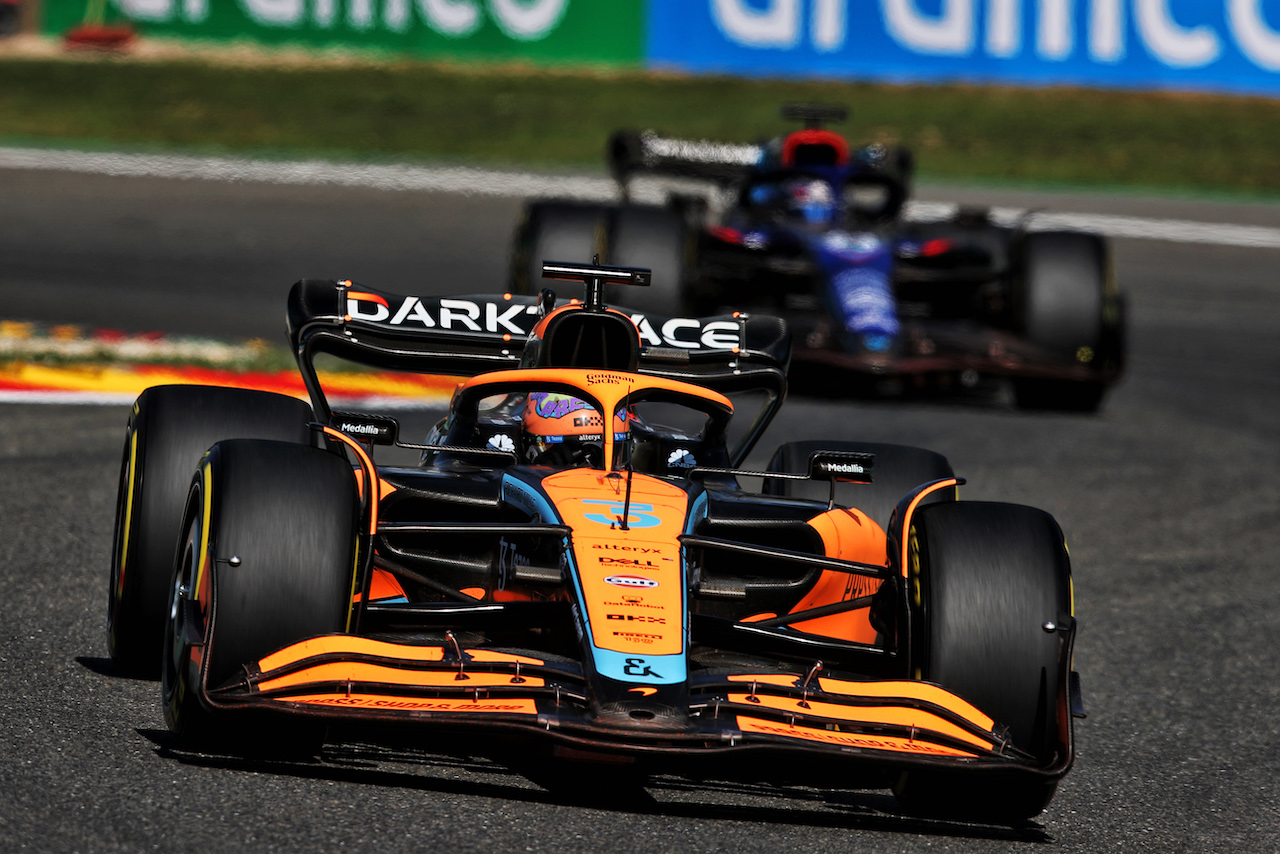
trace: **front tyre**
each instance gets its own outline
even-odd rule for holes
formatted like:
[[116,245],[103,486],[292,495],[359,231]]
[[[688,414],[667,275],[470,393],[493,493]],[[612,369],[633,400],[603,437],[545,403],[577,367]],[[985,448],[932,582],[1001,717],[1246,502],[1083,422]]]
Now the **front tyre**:
[[359,503],[352,468],[343,458],[312,447],[261,440],[230,440],[211,447],[192,484],[186,507],[183,544],[173,573],[164,639],[162,694],[166,724],[184,746],[199,748],[213,746],[238,752],[290,748],[292,752],[315,752],[321,734],[314,727],[284,726],[267,718],[232,739],[226,716],[207,693],[236,681],[246,667],[279,649],[306,638],[345,631],[352,599]]
[[[1049,514],[1034,508],[1003,503],[963,502],[923,506],[913,517],[907,537],[910,604],[913,610],[912,665],[915,677],[935,683],[962,697],[1005,727],[1013,745],[1035,757],[1040,768],[1065,768],[1070,740],[1066,682],[1069,665],[1069,635],[1056,629],[1071,620],[1072,602],[1069,560],[1060,528]],[[903,775],[894,791],[900,802],[912,812],[1006,822],[1025,820],[1040,813],[1056,791],[1057,777],[1028,781],[1025,776],[912,770]]]
[[311,442],[309,405],[288,396],[256,391],[203,386],[173,385],[148,388],[138,397],[128,423],[121,465],[108,594],[108,650],[117,667],[127,673],[155,679],[157,673],[171,578],[189,484],[202,454],[217,441],[230,438],[262,438],[305,444]]

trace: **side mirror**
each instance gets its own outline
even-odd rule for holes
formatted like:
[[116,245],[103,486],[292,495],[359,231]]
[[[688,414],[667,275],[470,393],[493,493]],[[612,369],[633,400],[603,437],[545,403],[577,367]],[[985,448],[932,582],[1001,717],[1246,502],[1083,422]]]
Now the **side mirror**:
[[398,423],[395,418],[371,414],[334,411],[330,424],[333,428],[347,434],[357,441],[366,444],[395,445],[398,439]]
[[810,454],[808,461],[808,475],[810,480],[862,483],[872,483],[875,455],[871,453],[844,451],[828,451],[820,450]]

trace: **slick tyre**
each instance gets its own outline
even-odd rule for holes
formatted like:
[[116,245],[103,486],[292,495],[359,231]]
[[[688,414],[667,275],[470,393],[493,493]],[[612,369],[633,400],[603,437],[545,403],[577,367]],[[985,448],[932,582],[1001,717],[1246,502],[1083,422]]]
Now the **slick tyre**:
[[[776,451],[768,466],[769,471],[800,473],[806,472],[810,454],[818,450],[850,451],[874,454],[873,482],[868,484],[836,484],[836,501],[838,505],[857,508],[887,531],[893,509],[902,497],[919,485],[954,476],[951,466],[943,455],[922,448],[887,443],[836,441],[804,441],[783,444]],[[763,490],[765,494],[826,501],[830,494],[830,483],[814,481],[766,479]],[[954,500],[955,489],[933,493],[925,499],[926,504]]]
[[516,230],[515,245],[512,255],[511,286],[514,293],[534,295],[554,283],[542,280],[542,262],[547,261],[590,263],[597,254],[603,260],[606,253],[606,231],[608,210],[607,206],[563,201],[544,201],[527,204],[521,224]]
[[229,438],[263,438],[306,444],[311,440],[308,422],[313,419],[309,405],[290,397],[256,391],[200,386],[174,385],[149,388],[136,400],[127,428],[122,457],[108,593],[108,650],[118,669],[135,676],[157,677],[169,586],[189,484],[202,454],[215,442]]
[[[910,607],[913,611],[912,665],[917,678],[936,683],[969,701],[1006,730],[1013,746],[1035,757],[1041,769],[1060,763],[1068,735],[1066,674],[1069,666],[1067,634],[1052,629],[1068,620],[1072,610],[1069,562],[1060,528],[1049,514],[1034,508],[1002,503],[961,502],[924,507],[913,516],[907,538]],[[981,772],[910,771],[902,775],[894,794],[910,812],[1000,822],[1017,822],[1040,814],[1055,792],[1057,779]]]
[[315,753],[324,734],[321,728],[257,716],[252,727],[230,726],[231,719],[243,724],[248,713],[222,712],[207,693],[234,682],[250,666],[272,652],[306,638],[344,631],[351,605],[359,500],[351,467],[341,456],[303,445],[261,440],[230,440],[213,445],[192,483],[184,517],[184,537],[173,574],[163,643],[162,692],[165,720],[183,746],[232,752]]
[[[1106,291],[1110,264],[1106,240],[1097,235],[1069,232],[1038,232],[1025,235],[1017,249],[1019,260],[1011,294],[1015,328],[1029,341],[1068,366],[1097,363],[1107,358]],[[1101,379],[1073,380],[1030,378],[1017,378],[1014,382],[1015,401],[1021,408],[1092,412],[1099,408],[1106,386]]]
[[648,287],[617,287],[608,301],[641,312],[670,316],[683,314],[686,308],[685,273],[689,243],[685,221],[679,213],[660,207],[625,205],[614,211],[609,236],[608,263],[615,266],[648,268],[652,271],[651,282]]

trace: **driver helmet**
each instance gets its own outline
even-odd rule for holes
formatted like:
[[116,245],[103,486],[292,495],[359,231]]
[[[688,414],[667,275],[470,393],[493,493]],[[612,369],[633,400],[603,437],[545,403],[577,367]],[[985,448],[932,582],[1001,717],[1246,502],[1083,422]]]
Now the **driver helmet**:
[[[592,404],[571,395],[554,392],[532,392],[527,397],[524,408],[522,428],[526,438],[526,454],[530,462],[537,462],[551,456],[564,465],[588,463],[594,465],[600,464],[603,458],[603,425],[601,415]],[[610,426],[615,443],[625,441],[629,435],[629,423],[624,411],[620,410],[613,415]]]
[[819,178],[802,178],[787,181],[784,187],[785,201],[789,212],[806,223],[815,225],[832,223],[837,218],[838,202],[836,194],[829,182]]

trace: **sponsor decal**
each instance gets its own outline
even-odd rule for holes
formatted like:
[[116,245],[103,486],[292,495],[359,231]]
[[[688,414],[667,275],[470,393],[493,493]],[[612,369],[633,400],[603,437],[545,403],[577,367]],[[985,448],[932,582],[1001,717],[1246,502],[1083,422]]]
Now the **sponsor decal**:
[[[442,298],[425,302],[417,296],[407,296],[394,306],[382,295],[363,292],[347,292],[347,313],[352,319],[401,327],[509,334],[515,336],[526,336],[538,319],[536,306],[476,301],[464,299]],[[525,326],[520,325],[520,321],[528,321]]]
[[825,471],[843,473],[865,473],[865,468],[861,465],[850,463],[824,463],[819,467]]
[[824,248],[841,258],[854,262],[862,262],[882,250],[883,244],[878,238],[870,234],[853,234],[842,231],[832,231],[824,235],[821,241]]
[[646,644],[653,644],[654,641],[662,639],[662,635],[649,634],[634,632],[613,631],[612,635],[628,642]]
[[601,565],[616,565],[639,566],[657,568],[658,565],[649,560],[642,560],[634,558],[624,558],[604,556],[596,558]]
[[642,596],[625,596],[618,600],[607,600],[602,603],[604,607],[617,608],[632,608],[664,611],[668,610],[665,606],[646,603]]
[[636,677],[651,677],[659,679],[663,678],[660,673],[654,671],[647,661],[643,658],[636,658],[626,658],[623,671],[626,675]]
[[611,385],[634,384],[634,378],[623,374],[603,373],[591,373],[587,375],[587,383],[593,385]]
[[730,349],[740,346],[741,340],[738,323],[730,321],[712,321],[705,324],[690,318],[668,318],[657,330],[644,314],[631,314],[642,342],[654,346],[667,346],[688,349]]
[[877,332],[891,336],[898,334],[900,328],[887,274],[875,268],[852,268],[841,272],[833,279],[833,285],[843,314],[845,328],[853,332]]
[[630,510],[626,520],[628,528],[645,528],[657,526],[661,523],[662,519],[652,513],[654,508],[652,504],[632,502],[628,509],[623,500],[580,499],[584,505],[601,505],[607,509],[608,515],[600,513],[583,513],[587,520],[616,529],[621,522],[624,508]]
[[514,441],[511,436],[501,433],[491,436],[487,442],[487,446],[496,450],[507,452],[514,452],[515,448]]
[[960,756],[971,755],[971,753],[926,742],[894,737],[879,737],[794,726],[790,727],[754,718],[737,717],[737,726],[743,731],[801,739],[848,747],[934,755]]
[[659,582],[643,576],[633,575],[610,575],[603,580],[609,584],[617,587],[633,589],[650,589],[659,587]]
[[377,435],[386,432],[386,428],[377,425],[356,423],[344,421],[339,424],[339,430],[348,433],[366,434]]
[[919,81],[978,80],[1020,84],[1205,89],[1275,94],[1280,88],[1280,23],[1273,0],[1038,0],[881,0],[872,3],[841,0],[652,0],[648,3],[648,61],[651,65],[756,76],[810,76]]
[[644,623],[648,624],[665,625],[666,621],[666,617],[657,617],[645,615],[619,614],[606,614],[606,620]]
[[527,488],[514,479],[505,479],[503,483],[502,500],[531,513],[536,514],[541,504],[539,497],[535,495]]
[[755,165],[762,161],[766,150],[761,145],[748,145],[728,144],[702,140],[685,140],[661,137],[650,131],[640,135],[644,153],[648,158],[663,158],[715,164]]
[[642,554],[649,554],[659,552],[658,548],[643,547],[609,543],[605,544],[592,544],[592,549],[610,550],[634,552]]
[[693,468],[696,464],[696,460],[690,451],[684,448],[679,448],[672,451],[667,460],[667,464],[668,468],[686,469]]
[[316,696],[293,698],[299,702],[315,705],[354,707],[374,709],[416,711],[498,713],[535,714],[536,708],[533,700],[493,701],[400,698],[353,695],[336,696]]
[[[371,292],[349,291],[347,295],[346,312],[351,319],[397,327],[478,332],[526,337],[539,319],[537,306],[457,298],[389,297]],[[705,321],[694,318],[663,318],[658,327],[643,312],[629,315],[643,342],[655,346],[664,346],[688,349],[732,349],[741,345],[740,325],[733,321]],[[594,384],[617,384],[634,382],[633,378],[617,373],[597,373],[589,375],[588,382]]]

